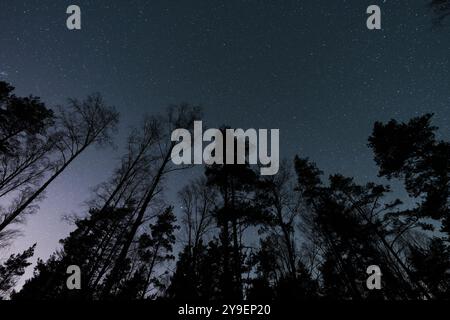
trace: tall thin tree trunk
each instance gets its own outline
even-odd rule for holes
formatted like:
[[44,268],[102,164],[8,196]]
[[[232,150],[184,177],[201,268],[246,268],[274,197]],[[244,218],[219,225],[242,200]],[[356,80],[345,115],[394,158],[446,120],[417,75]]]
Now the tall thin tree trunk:
[[[222,231],[220,236],[223,249],[223,266],[222,283],[223,293],[225,300],[230,300],[234,298],[233,288],[234,286],[232,273],[230,267],[229,258],[230,260],[230,243],[229,226],[228,221],[226,216],[222,218]],[[224,192],[224,202],[225,214],[228,215],[229,213],[229,208],[228,189],[225,185]]]
[[147,292],[148,287],[150,284],[151,277],[156,261],[159,249],[159,245],[158,245],[155,250],[149,269],[144,287],[144,289],[141,296],[141,299],[144,299]]
[[150,139],[141,149],[136,157],[121,178],[118,185],[116,187],[112,193],[105,202],[101,210],[102,211],[106,209],[110,204],[111,202],[127,181],[129,179],[130,175],[144,154],[147,148],[151,143]]
[[105,284],[102,294],[103,297],[107,297],[110,293],[113,286],[118,281],[119,275],[127,256],[129,249],[136,234],[143,221],[144,216],[147,208],[150,202],[153,198],[157,187],[164,172],[166,166],[170,159],[171,154],[173,147],[173,143],[164,158],[163,162],[160,167],[155,177],[154,181],[146,195],[143,203],[139,210],[135,221],[132,226],[132,227],[125,240],[124,244],[112,270],[110,276]]
[[290,267],[290,271],[292,279],[297,279],[296,271],[296,267],[295,262],[296,262],[295,253],[295,249],[294,244],[289,231],[286,225],[283,220],[283,216],[282,212],[281,201],[279,196],[276,190],[274,190],[275,202],[276,212],[283,235],[285,243],[288,253],[288,258]]
[[22,204],[13,212],[7,215],[3,222],[0,225],[0,232],[2,231],[18,217],[37,197],[44,192],[49,185],[69,166],[71,162],[72,162],[87,148],[87,144],[80,149],[60,168],[37,190]]
[[[373,223],[367,216],[364,211],[359,207],[361,206],[356,206],[356,208],[362,218],[366,220],[366,221],[370,226],[373,231],[378,237],[381,241],[384,246],[407,275],[411,279],[413,278],[410,270],[395,251],[392,247],[387,241],[385,237],[380,233],[378,229]],[[416,283],[414,283],[419,290],[423,295],[429,299],[432,299],[432,297],[426,288],[419,281]],[[352,204],[355,202],[351,200]]]

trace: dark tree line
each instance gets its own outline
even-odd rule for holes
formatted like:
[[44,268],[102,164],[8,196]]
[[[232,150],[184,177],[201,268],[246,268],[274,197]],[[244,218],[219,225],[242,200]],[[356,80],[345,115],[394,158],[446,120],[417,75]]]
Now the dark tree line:
[[[380,177],[401,182],[415,205],[405,204],[395,196],[388,185],[369,182],[360,185],[351,178],[338,174],[327,176],[309,159],[299,157],[281,164],[279,174],[272,176],[260,176],[258,167],[247,165],[207,165],[203,174],[182,187],[177,201],[168,202],[164,195],[167,179],[173,171],[190,169],[172,164],[171,155],[174,144],[169,137],[175,128],[192,129],[193,121],[201,117],[201,110],[194,106],[180,105],[168,108],[165,113],[145,117],[140,126],[130,133],[124,153],[111,177],[96,187],[88,201],[90,210],[74,218],[74,229],[61,243],[61,247],[46,261],[38,260],[33,276],[17,293],[14,289],[33,255],[35,247],[0,261],[0,297],[20,300],[165,299],[187,301],[247,300],[254,301],[277,301],[311,299],[448,299],[450,295],[450,143],[437,138],[431,113],[403,122],[375,123],[367,145],[372,149]],[[67,106],[50,109],[36,97],[17,97],[8,83],[0,82],[0,246],[7,247],[14,239],[16,230],[28,214],[38,213],[38,205],[49,185],[90,146],[110,144],[119,115],[96,94],[82,101],[70,100]],[[382,272],[382,290],[369,290],[366,285],[367,267],[378,265]],[[67,268],[72,264],[81,268],[81,290],[67,289]]]
[[5,82],[0,82],[0,200],[7,199],[11,204],[0,207],[0,239],[7,239],[11,233],[9,227],[22,221],[26,215],[34,212],[37,204],[50,184],[91,145],[102,145],[110,142],[111,132],[115,127],[118,121],[118,114],[110,107],[104,104],[101,96],[97,94],[90,96],[83,101],[69,100],[67,106],[59,106],[57,112],[47,108],[37,97],[18,97],[11,92],[15,89]]
[[435,23],[439,24],[443,22],[450,14],[450,1],[448,0],[432,0],[429,4],[435,15]]

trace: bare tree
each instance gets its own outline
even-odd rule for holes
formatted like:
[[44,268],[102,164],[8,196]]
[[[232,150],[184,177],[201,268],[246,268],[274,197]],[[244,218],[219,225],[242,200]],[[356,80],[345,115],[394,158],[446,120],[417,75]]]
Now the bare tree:
[[281,165],[278,175],[266,177],[261,183],[261,188],[259,196],[260,201],[265,204],[265,207],[269,214],[271,222],[269,225],[272,232],[280,238],[281,248],[290,275],[294,280],[297,276],[297,265],[298,259],[295,235],[295,225],[299,216],[301,205],[301,198],[294,190],[294,183],[292,171],[287,162],[285,160]]
[[171,164],[171,158],[172,150],[175,145],[171,140],[172,131],[179,128],[191,128],[194,121],[200,116],[200,112],[199,108],[186,105],[182,105],[174,107],[170,107],[165,116],[156,117],[158,125],[157,136],[157,142],[153,148],[154,155],[157,155],[155,164],[152,171],[148,176],[147,180],[151,182],[146,188],[143,198],[139,200],[135,214],[135,218],[130,229],[125,236],[119,255],[110,274],[105,283],[102,296],[108,296],[118,279],[127,257],[129,251],[134,239],[137,234],[140,227],[145,220],[145,217],[151,203],[162,190],[162,185],[165,177],[168,173],[181,168],[174,168]]
[[206,178],[202,177],[193,181],[179,192],[179,197],[181,201],[183,213],[182,221],[184,226],[185,232],[187,239],[187,245],[192,249],[198,247],[199,243],[214,227],[214,217],[212,213],[217,199],[217,192],[213,189],[207,186]]
[[0,198],[4,197],[10,194],[23,191],[28,188],[37,186],[45,175],[51,170],[53,164],[49,157],[55,149],[55,138],[50,138],[33,137],[27,139],[20,148],[20,150],[16,150],[14,156],[3,154],[0,155]]
[[36,189],[28,192],[15,207],[4,215],[3,220],[0,224],[0,232],[12,223],[16,221],[19,216],[24,214],[29,206],[40,197],[49,185],[81,154],[90,146],[94,144],[101,145],[110,143],[111,133],[116,127],[118,120],[118,115],[113,108],[107,106],[99,94],[89,96],[85,101],[79,101],[74,99],[70,100],[67,108],[60,108],[60,113],[57,118],[57,122],[58,134],[55,148],[59,151],[59,157],[53,164],[52,171],[47,180]]

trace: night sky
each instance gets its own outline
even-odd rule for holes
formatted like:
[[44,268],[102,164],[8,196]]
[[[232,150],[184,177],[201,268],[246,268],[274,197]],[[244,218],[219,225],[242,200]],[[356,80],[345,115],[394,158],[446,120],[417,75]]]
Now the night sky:
[[[393,118],[404,120],[428,112],[435,112],[434,124],[440,127],[442,136],[448,138],[450,131],[450,64],[450,24],[433,28],[432,15],[425,0],[311,0],[307,1],[215,0],[174,1],[170,0],[86,1],[41,0],[37,1],[0,0],[0,78],[13,84],[20,95],[37,94],[50,106],[62,103],[69,97],[82,98],[91,92],[101,92],[108,103],[115,105],[121,114],[121,127],[116,140],[118,149],[101,150],[91,149],[50,186],[38,214],[28,218],[28,223],[22,229],[24,234],[6,253],[18,252],[37,242],[36,256],[46,258],[58,247],[58,240],[66,236],[72,227],[60,219],[65,214],[86,212],[83,202],[89,199],[91,188],[106,179],[117,162],[130,127],[136,125],[145,113],[157,113],[170,104],[185,102],[202,105],[205,113],[203,120],[211,127],[219,127],[225,124],[237,128],[280,128],[280,157],[290,159],[296,154],[309,157],[328,173],[338,172],[355,177],[357,181],[376,180],[377,171],[366,143],[374,121]],[[66,27],[66,8],[71,4],[80,5],[82,12],[82,31],[69,31]],[[382,8],[382,30],[369,31],[366,27],[366,8],[373,3]],[[178,187],[199,172],[194,170],[172,178],[167,198],[174,199]]]

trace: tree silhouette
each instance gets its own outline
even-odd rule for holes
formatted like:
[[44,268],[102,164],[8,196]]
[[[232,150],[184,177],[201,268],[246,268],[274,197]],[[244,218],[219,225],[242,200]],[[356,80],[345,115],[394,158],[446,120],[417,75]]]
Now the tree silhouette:
[[[98,296],[98,289],[110,265],[109,261],[114,254],[114,238],[118,236],[116,230],[127,227],[130,213],[129,209],[110,209],[101,211],[93,208],[86,218],[75,220],[76,229],[65,239],[61,240],[62,249],[56,252],[45,262],[40,260],[35,269],[34,277],[28,280],[21,291],[12,298],[29,300],[38,297],[42,300],[90,299]],[[78,265],[82,272],[82,281],[81,290],[68,290],[66,284],[66,271],[69,265]],[[103,259],[97,259],[101,255]]]
[[[46,261],[38,260],[33,277],[16,293],[13,289],[34,251],[34,246],[21,254],[12,256],[0,266],[0,294],[18,300],[95,300],[104,299],[125,300],[164,299],[195,302],[214,301],[296,301],[310,299],[335,299],[350,300],[373,299],[448,299],[450,290],[449,211],[450,187],[450,144],[437,138],[437,128],[431,125],[432,115],[428,114],[403,123],[392,120],[387,123],[375,123],[369,142],[381,177],[400,180],[416,205],[402,203],[388,185],[371,182],[362,183],[337,173],[327,176],[308,158],[295,157],[293,163],[283,162],[277,175],[258,177],[256,168],[246,164],[215,164],[205,166],[204,176],[191,180],[178,194],[179,202],[166,200],[163,195],[169,173],[189,167],[175,167],[170,160],[174,142],[170,141],[172,130],[179,128],[191,128],[200,111],[195,107],[181,105],[169,108],[165,114],[145,117],[141,126],[131,132],[123,155],[109,179],[97,186],[87,203],[91,208],[85,217],[74,217],[74,231],[61,241],[62,247]],[[25,213],[32,209],[43,191],[88,145],[109,143],[118,116],[96,96],[82,102],[74,101],[71,108],[57,112],[52,123],[37,135],[52,146],[41,155],[36,151],[36,169],[31,165],[11,180],[38,189],[24,191],[9,213],[18,213],[5,227],[20,220]],[[382,271],[382,290],[369,290],[366,285],[367,267],[377,265]],[[66,269],[71,265],[78,265],[82,272],[82,290],[68,290]],[[10,144],[1,155],[5,157],[18,157],[17,166],[36,150],[23,154],[24,147]],[[10,138],[32,140],[34,131],[24,132]],[[17,192],[20,188],[6,182],[3,191]],[[20,180],[34,170],[41,173],[29,180]],[[10,96],[11,89],[4,89],[4,96]]]
[[[27,97],[18,97],[12,93],[14,88],[6,82],[0,81],[0,199],[8,199],[11,205],[0,208],[0,224],[6,220],[19,204],[25,200],[41,182],[44,177],[52,170],[53,163],[51,156],[55,150],[56,142],[54,129],[55,119],[55,114],[42,103],[38,97],[31,96]],[[5,246],[14,234],[13,230],[7,230],[0,229],[0,246]],[[36,208],[28,206],[28,213],[32,213]]]
[[157,279],[154,275],[155,270],[157,266],[167,261],[174,260],[175,258],[172,254],[174,244],[176,239],[174,233],[179,227],[175,225],[176,218],[173,212],[173,208],[169,207],[161,214],[157,218],[156,223],[150,226],[150,234],[143,234],[139,239],[139,254],[144,265],[143,267],[145,272],[144,291],[142,289],[141,298],[145,298],[146,296],[152,281],[156,283]]
[[37,136],[39,134],[45,134],[46,130],[53,124],[54,118],[54,114],[52,110],[47,109],[38,97],[31,96],[27,97],[18,97],[11,93],[16,89],[4,81],[0,81],[0,154],[13,154],[17,152],[21,140]]
[[103,296],[108,297],[111,293],[114,283],[118,281],[119,275],[126,261],[129,250],[141,224],[142,226],[148,207],[160,191],[161,185],[166,174],[172,171],[170,162],[172,150],[175,144],[169,138],[173,130],[180,128],[190,128],[195,120],[200,114],[199,108],[186,105],[181,105],[169,108],[165,116],[156,119],[158,130],[157,129],[158,138],[155,147],[155,151],[156,164],[148,179],[151,183],[146,188],[137,208],[136,217],[126,235],[118,257],[103,289]]
[[442,221],[442,231],[449,233],[449,225],[450,175],[450,143],[436,139],[435,135],[436,127],[431,126],[431,113],[421,117],[415,118],[406,123],[399,123],[393,119],[388,124],[376,123],[372,135],[369,139],[369,144],[375,153],[375,160],[379,167],[379,174],[388,178],[398,178],[403,181],[406,189],[410,196],[422,200],[419,206],[413,210],[404,212],[409,215],[414,215],[420,218],[426,217]]
[[25,268],[32,264],[27,260],[33,256],[36,244],[31,247],[20,254],[15,255],[11,255],[2,265],[0,263],[0,300],[8,297],[8,296],[14,288],[18,279],[24,274]]
[[[416,227],[425,230],[434,230],[436,224],[441,226],[441,231],[447,233],[447,241],[443,242],[438,239],[433,239],[425,246],[421,243],[410,243],[411,255],[410,259],[416,271],[410,276],[426,283],[432,294],[440,295],[448,289],[448,280],[439,269],[448,264],[449,260],[445,257],[448,249],[449,230],[450,171],[450,145],[447,141],[438,140],[435,135],[437,128],[431,125],[432,114],[426,115],[412,119],[407,123],[400,123],[394,120],[390,120],[387,124],[375,123],[372,135],[369,139],[369,144],[375,155],[375,160],[379,167],[379,174],[390,179],[397,178],[402,181],[408,194],[418,202],[417,207],[397,213],[412,222],[407,227]],[[436,265],[437,269],[435,275],[440,274],[445,286],[437,290],[435,279],[423,271],[423,263],[429,259],[434,259],[437,255],[444,259],[441,263]],[[428,223],[429,219],[436,220],[435,224]]]
[[385,298],[417,298],[430,295],[420,281],[413,281],[411,269],[406,265],[405,258],[401,253],[404,248],[398,243],[399,233],[403,236],[406,231],[397,225],[404,226],[398,219],[397,207],[400,203],[396,200],[389,202],[383,200],[389,188],[385,186],[369,183],[363,187],[354,183],[352,179],[337,175],[329,176],[329,185],[324,185],[321,180],[322,172],[306,159],[296,158],[295,164],[299,179],[299,191],[303,194],[308,206],[304,219],[305,223],[309,225],[310,237],[324,252],[323,257],[324,261],[320,267],[320,272],[323,278],[325,291],[332,290],[327,295],[359,299],[369,297],[365,284],[364,270],[372,264],[382,267],[385,281],[390,281],[388,286],[391,290],[384,290]]
[[448,272],[450,268],[450,251],[447,243],[445,243],[441,238],[433,238],[425,248],[420,248],[412,245],[409,260],[411,262],[413,270],[413,278],[417,281],[424,281],[435,299],[450,299],[450,276]]
[[[204,177],[193,181],[179,192],[179,197],[182,203],[183,213],[181,221],[185,245],[183,250],[179,255],[175,273],[171,280],[171,284],[168,291],[168,296],[178,300],[183,300],[200,301],[208,297],[214,299],[214,291],[220,291],[218,285],[214,290],[214,281],[208,282],[205,271],[209,274],[209,279],[213,279],[215,271],[206,266],[212,265],[212,260],[205,262],[212,253],[212,245],[208,248],[205,244],[210,234],[214,235],[216,223],[213,214],[214,207],[217,200],[217,194],[215,190],[207,186],[207,181]],[[209,254],[206,250],[210,250]]]
[[97,94],[89,97],[85,100],[81,102],[77,100],[70,100],[68,110],[61,108],[57,120],[57,138],[55,147],[60,153],[59,158],[52,163],[52,171],[46,181],[40,185],[34,190],[29,190],[21,196],[11,209],[3,214],[3,220],[0,224],[0,233],[12,223],[17,222],[33,202],[38,199],[52,182],[76,159],[90,146],[94,144],[102,145],[108,143],[111,138],[111,132],[115,127],[118,121],[118,115],[112,108],[105,105],[101,96]]
[[446,17],[450,15],[450,1],[448,0],[431,0],[430,4],[429,4],[436,16],[436,23],[441,23]]
[[221,301],[225,298],[224,294],[228,288],[224,288],[223,283],[223,279],[224,269],[227,264],[224,263],[224,249],[218,239],[213,239],[207,245],[200,241],[196,250],[195,265],[192,264],[192,257],[187,245],[180,254],[177,262],[175,271],[171,279],[170,285],[167,292],[167,297],[177,301],[188,301],[192,302],[209,301]]
[[256,200],[267,212],[269,223],[267,224],[273,232],[273,237],[278,237],[281,241],[281,247],[285,250],[284,254],[288,272],[288,276],[294,281],[297,277],[297,264],[298,260],[295,235],[295,224],[299,215],[301,207],[301,200],[294,190],[294,185],[292,181],[292,174],[287,163],[282,163],[279,173],[275,176],[271,176],[260,180],[258,194]]
[[[217,223],[220,228],[220,233],[219,238],[221,242],[221,248],[223,251],[223,267],[222,280],[223,298],[227,300],[241,300],[243,296],[243,285],[242,274],[244,270],[242,265],[243,259],[242,233],[248,225],[258,223],[252,197],[252,189],[256,186],[257,180],[257,176],[254,170],[247,164],[214,164],[206,167],[205,173],[208,185],[217,189],[217,191],[221,198],[221,203],[217,205],[215,212]],[[223,157],[225,160],[228,151],[224,145]],[[234,139],[233,147],[237,146],[238,140]],[[236,158],[234,163],[237,163]]]

